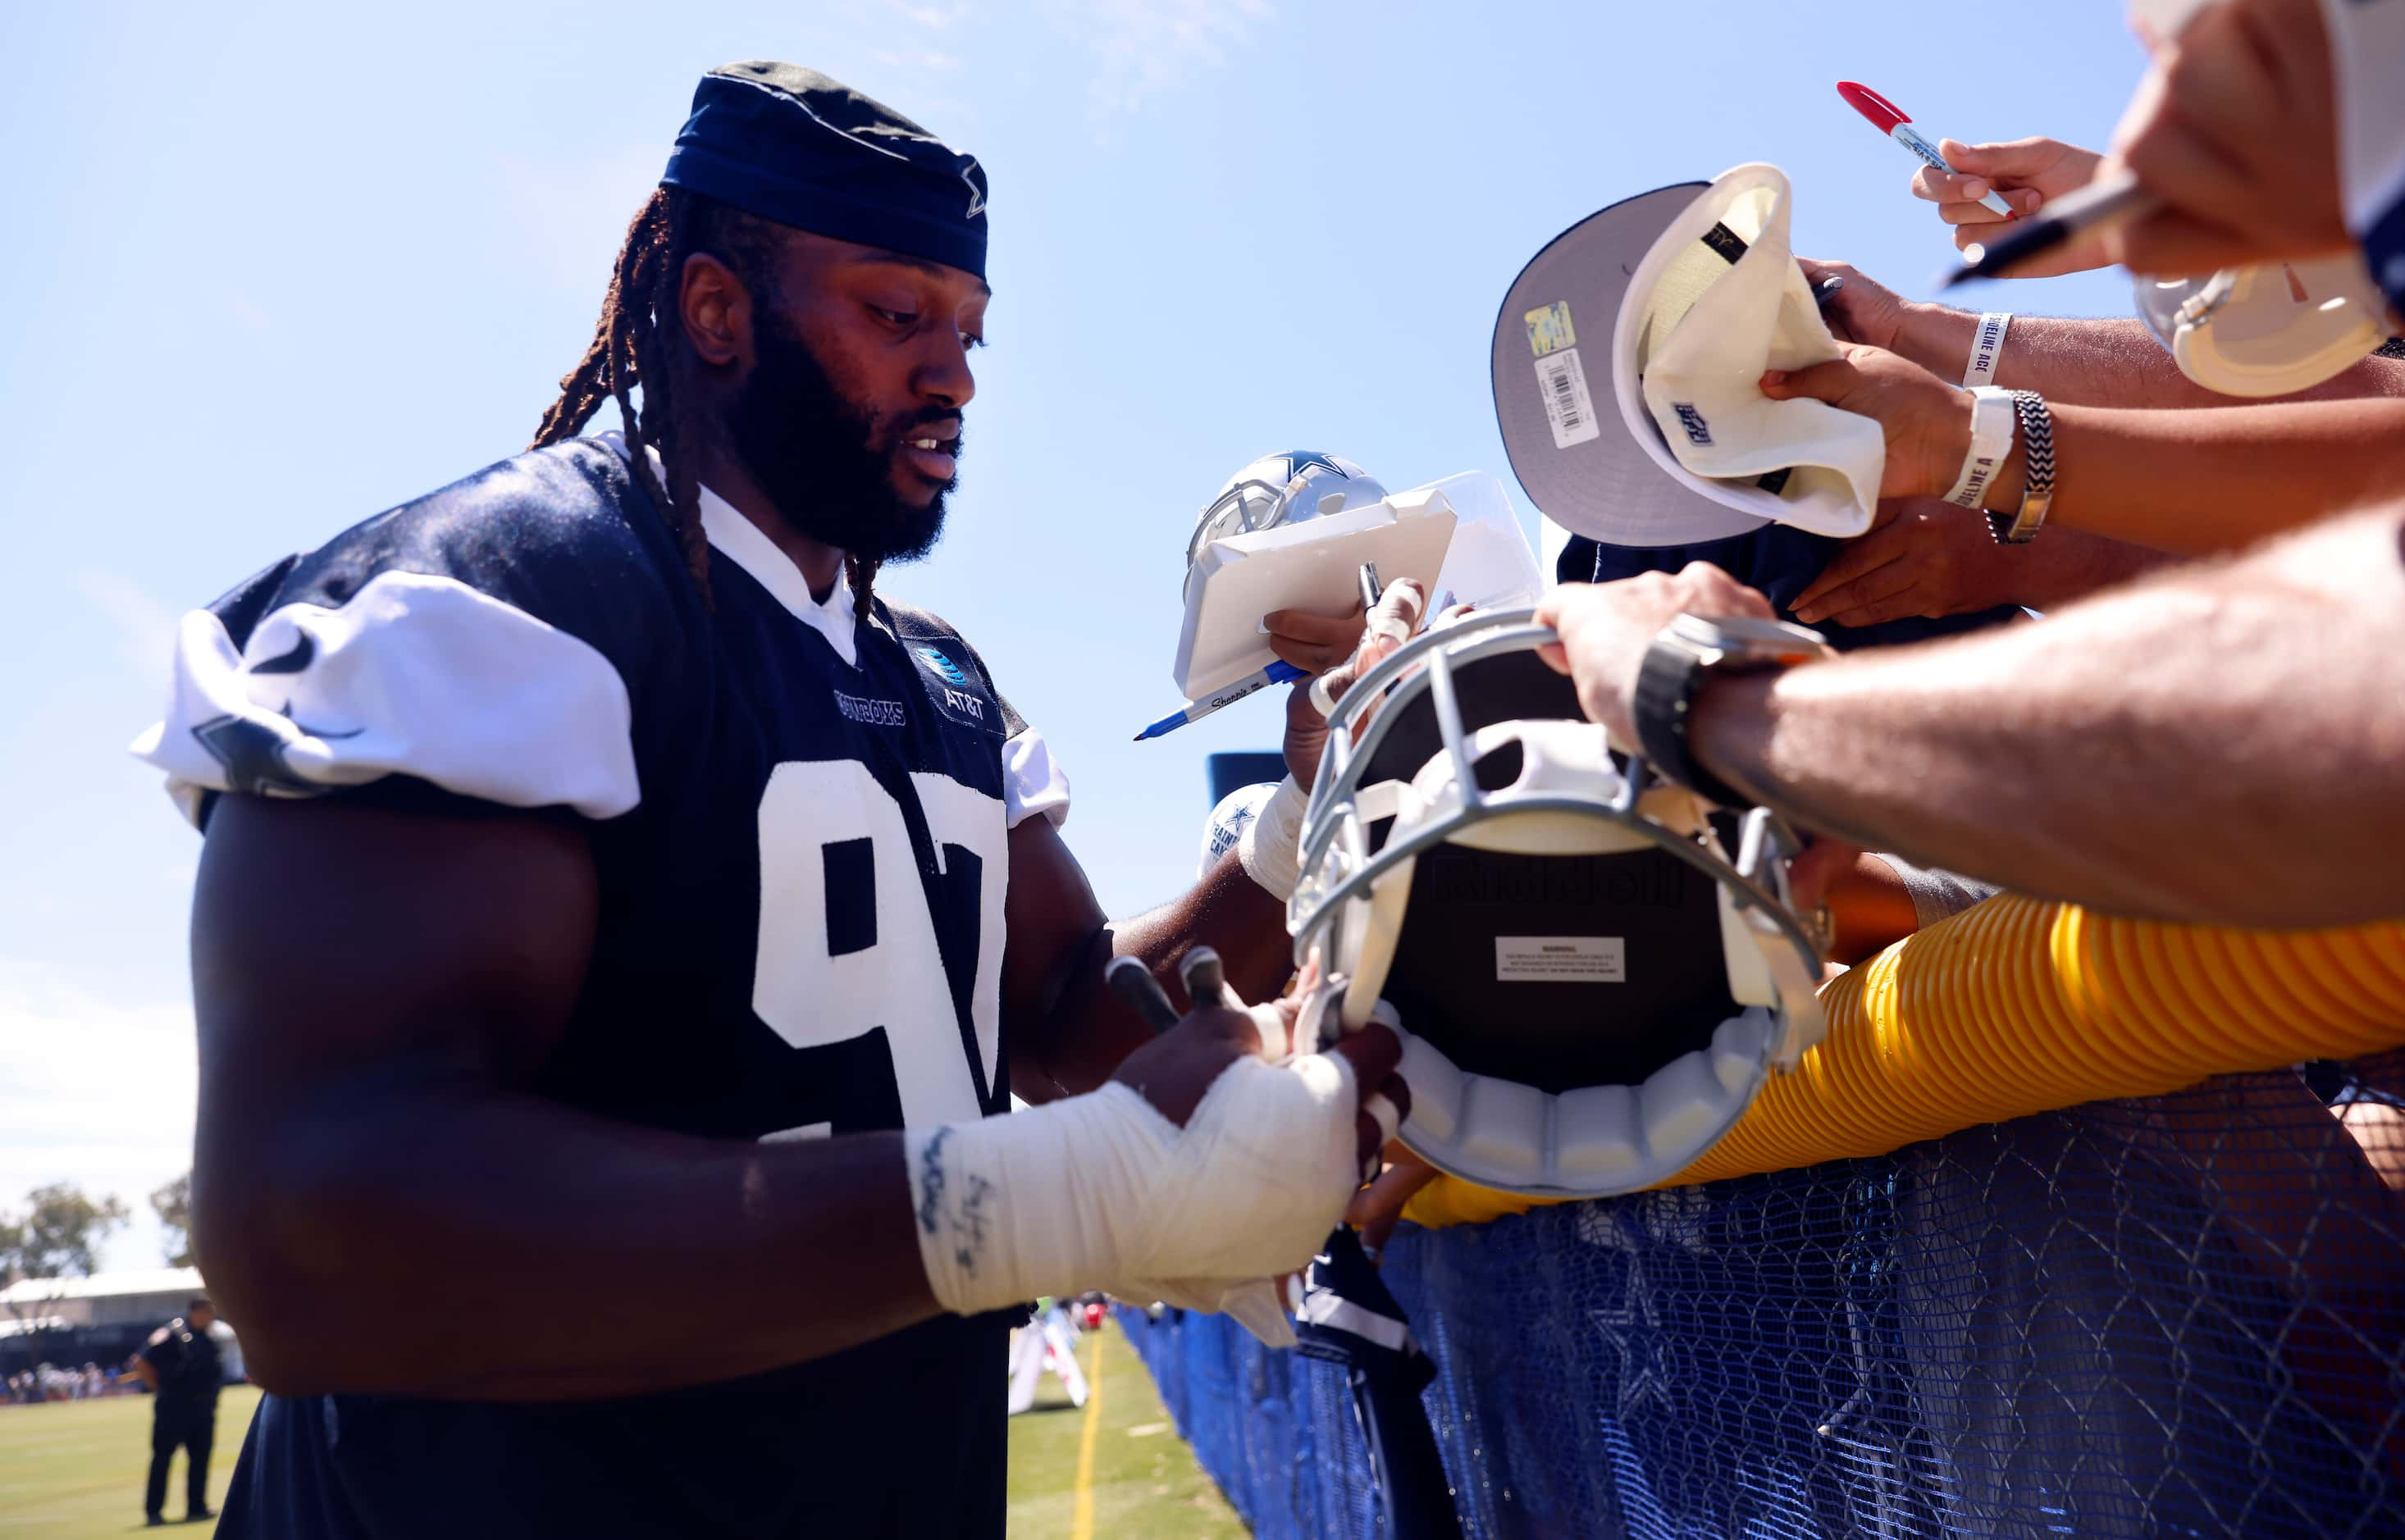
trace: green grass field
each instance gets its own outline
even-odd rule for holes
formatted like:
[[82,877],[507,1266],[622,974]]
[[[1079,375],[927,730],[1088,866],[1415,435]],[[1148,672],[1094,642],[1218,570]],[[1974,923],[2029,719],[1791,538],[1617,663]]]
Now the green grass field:
[[[131,1395],[100,1400],[0,1407],[0,1536],[52,1537],[116,1536],[143,1531],[142,1494],[148,1463],[151,1401],[146,1396]],[[242,1437],[260,1396],[255,1389],[241,1385],[220,1396],[211,1469],[211,1506],[218,1505],[228,1483]],[[165,1511],[172,1530],[184,1534],[205,1534],[214,1525],[180,1526],[185,1477],[180,1455],[171,1474]]]
[[[1078,1356],[1097,1393],[1082,1412],[1069,1407],[1057,1379],[1046,1378],[1034,1410],[1013,1420],[1010,1430],[1009,1533],[1033,1540],[1076,1536],[1165,1540],[1243,1535],[1243,1526],[1175,1434],[1141,1363],[1115,1325],[1083,1337]],[[150,1402],[144,1396],[0,1409],[0,1537],[76,1540],[144,1532],[140,1492],[148,1467]],[[219,1504],[259,1394],[256,1390],[237,1386],[221,1397],[212,1473],[212,1506]],[[167,1505],[171,1533],[198,1536],[215,1526],[179,1526],[184,1478],[180,1460],[171,1477]],[[1078,1499],[1082,1459],[1087,1497]]]
[[[1010,1429],[1009,1532],[1012,1536],[1168,1540],[1245,1535],[1245,1528],[1177,1435],[1140,1359],[1114,1323],[1081,1337],[1078,1355],[1091,1392],[1085,1410],[1072,1410],[1058,1379],[1047,1375],[1039,1389],[1035,1408],[1012,1420]],[[1087,1497],[1081,1513],[1078,1494],[1082,1463]]]

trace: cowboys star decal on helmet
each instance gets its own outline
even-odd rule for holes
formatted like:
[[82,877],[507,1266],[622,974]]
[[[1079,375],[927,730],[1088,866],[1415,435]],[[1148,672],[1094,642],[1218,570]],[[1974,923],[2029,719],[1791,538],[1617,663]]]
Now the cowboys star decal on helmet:
[[1775,1067],[1788,1069],[1823,1034],[1817,939],[1789,900],[1785,872],[1798,841],[1765,809],[1732,818],[1608,749],[1602,728],[1582,719],[1572,686],[1537,655],[1555,636],[1521,610],[1473,615],[1413,639],[1340,700],[1301,836],[1301,878],[1287,910],[1299,962],[1315,953],[1343,986],[1320,992],[1305,1033],[1332,1035],[1331,1008],[1349,1030],[1378,1015],[1400,1029],[1413,1105],[1399,1137],[1437,1168],[1490,1186],[1549,1196],[1601,1196],[1649,1187],[1685,1168],[1734,1126]]
[[1211,541],[1376,503],[1385,497],[1387,489],[1353,462],[1318,451],[1298,450],[1261,456],[1238,470],[1199,515],[1186,553],[1189,579],[1195,561]]

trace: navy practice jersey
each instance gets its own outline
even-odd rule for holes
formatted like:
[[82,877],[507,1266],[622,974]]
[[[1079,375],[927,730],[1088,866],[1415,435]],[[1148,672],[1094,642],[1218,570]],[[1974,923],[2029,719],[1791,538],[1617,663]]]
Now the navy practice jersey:
[[[225,791],[548,808],[587,831],[601,894],[590,975],[535,1093],[627,1124],[727,1140],[787,1140],[964,1119],[1006,1111],[1007,1050],[998,1022],[1008,830],[1024,817],[1064,817],[1068,793],[1039,737],[1017,720],[971,647],[937,618],[881,597],[859,617],[844,583],[822,605],[783,553],[713,494],[702,494],[716,608],[705,608],[664,520],[640,492],[615,435],[527,454],[359,525],[315,552],[282,562],[182,623],[169,716],[138,747],[198,823]],[[444,1533],[940,1535],[1001,1533],[1006,1322],[946,1317],[835,1357],[729,1384],[595,1403],[514,1407],[349,1395],[262,1402],[227,1508],[227,1535],[422,1536]]]

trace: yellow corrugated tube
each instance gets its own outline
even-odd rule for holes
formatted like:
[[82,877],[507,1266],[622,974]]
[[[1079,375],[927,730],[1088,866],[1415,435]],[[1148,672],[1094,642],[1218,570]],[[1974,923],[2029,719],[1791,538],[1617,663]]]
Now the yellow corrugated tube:
[[[1791,1074],[1775,1074],[1728,1136],[1665,1185],[1683,1185],[1879,1154],[1972,1127],[2099,1099],[2161,1094],[2217,1074],[2261,1071],[2315,1058],[2348,1058],[2405,1044],[2405,921],[2314,931],[2251,931],[2108,917],[2074,906],[2004,894],[1895,944],[1822,988],[1829,1032]],[[1429,1227],[1490,1220],[1543,1202],[1443,1177],[1414,1196],[1404,1215]]]

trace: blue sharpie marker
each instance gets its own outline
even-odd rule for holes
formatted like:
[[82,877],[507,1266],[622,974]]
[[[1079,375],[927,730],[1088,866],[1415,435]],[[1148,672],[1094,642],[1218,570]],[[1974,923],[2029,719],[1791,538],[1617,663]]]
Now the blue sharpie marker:
[[1161,736],[1260,691],[1275,685],[1294,682],[1309,677],[1304,671],[1281,660],[1241,679],[1174,713],[1150,724],[1135,735],[1134,741],[1142,741]]

